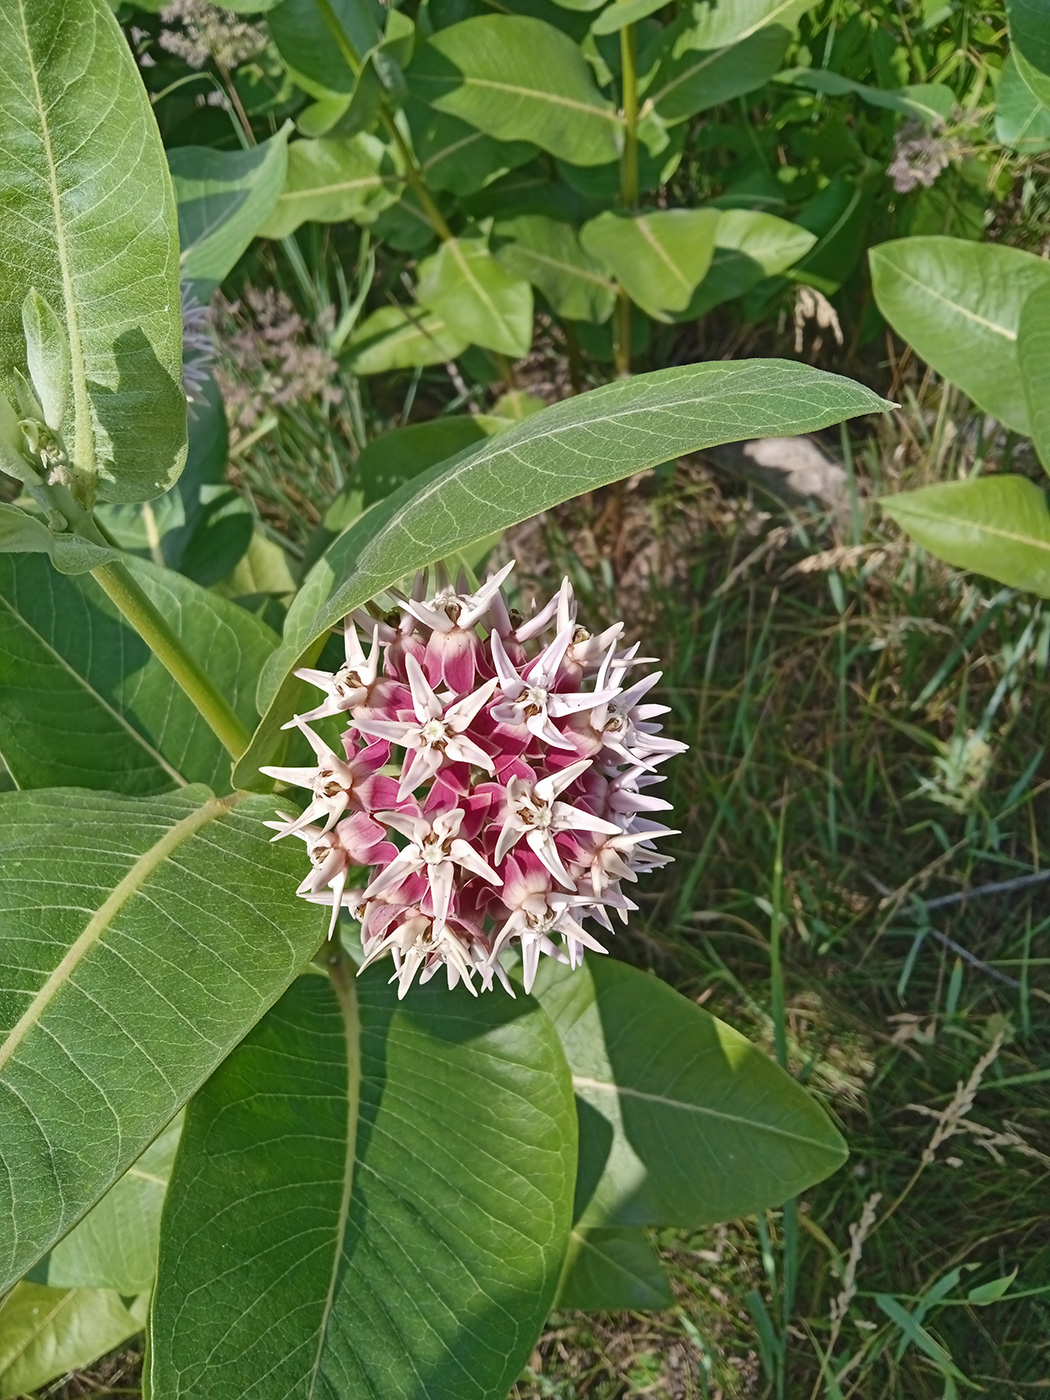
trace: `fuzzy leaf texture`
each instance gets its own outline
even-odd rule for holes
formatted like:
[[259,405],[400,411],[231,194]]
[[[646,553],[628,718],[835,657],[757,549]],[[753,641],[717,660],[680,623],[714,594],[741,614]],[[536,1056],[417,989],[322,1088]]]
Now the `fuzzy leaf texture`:
[[62,428],[66,448],[88,493],[96,481],[101,500],[147,500],[163,492],[178,477],[186,452],[186,401],[182,390],[178,244],[174,197],[159,133],[130,49],[106,0],[15,0],[0,7],[0,213],[4,224],[0,255],[0,382],[27,363],[20,307],[34,286],[67,328],[70,350],[70,385]]
[[279,726],[292,711],[300,683],[289,674],[350,611],[409,574],[573,496],[704,447],[751,437],[798,434],[889,406],[871,391],[843,378],[792,362],[768,360],[681,366],[610,384],[544,410],[502,435],[415,478],[340,536],[312,569],[288,613],[283,644],[266,665],[258,692],[263,723],[234,773],[237,785],[251,786],[279,740]]
[[355,983],[310,976],[299,979],[197,1096],[190,1109],[164,1215],[150,1363],[153,1393],[169,1400],[207,1395],[208,1400],[313,1400],[371,1396],[402,1400],[487,1400],[504,1395],[524,1365],[553,1298],[568,1233],[575,1162],[575,1125],[568,1071],[552,1024],[532,999],[471,998],[429,985],[404,1004],[374,975]]
[[295,977],[324,935],[318,911],[286,897],[296,861],[269,844],[263,821],[273,809],[267,797],[216,798],[197,785],[166,796],[136,798],[66,789],[5,793],[0,799],[0,856],[5,876],[0,902],[0,1192],[0,1291],[15,1281],[103,1195]]

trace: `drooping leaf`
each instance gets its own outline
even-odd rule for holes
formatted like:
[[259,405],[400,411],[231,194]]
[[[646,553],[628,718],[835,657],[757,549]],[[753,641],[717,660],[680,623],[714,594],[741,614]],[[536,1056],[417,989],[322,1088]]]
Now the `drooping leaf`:
[[763,27],[727,48],[704,51],[689,48],[675,54],[676,27],[672,24],[647,53],[644,62],[652,76],[644,86],[644,93],[664,123],[673,124],[761,87],[779,70],[791,36],[787,29],[778,25]]
[[181,1116],[158,1137],[91,1210],[51,1251],[48,1262],[48,1284],[52,1287],[110,1289],[126,1298],[148,1291],[152,1285],[156,1270],[161,1211],[182,1127]]
[[396,202],[403,182],[388,148],[376,136],[361,133],[350,137],[331,137],[293,142],[288,149],[288,163],[285,184],[271,214],[258,231],[262,236],[277,239],[285,237],[306,221],[371,223],[384,208]]
[[711,4],[704,0],[693,0],[688,26],[678,42],[678,51],[707,51],[725,48],[738,43],[766,27],[777,26],[792,30],[803,13],[815,4],[817,0],[734,0],[730,3]]
[[419,98],[438,110],[454,115],[500,140],[526,140],[576,165],[602,164],[616,159],[622,143],[622,125],[612,103],[599,94],[580,50],[569,37],[545,22],[524,15],[481,15],[437,32],[418,52],[408,72],[410,85]]
[[40,518],[16,506],[0,501],[0,554],[45,554],[49,556],[55,568],[65,574],[82,574],[118,557],[120,552],[84,539],[72,533],[52,531]]
[[586,1229],[577,1227],[572,1230],[555,1305],[560,1308],[588,1311],[655,1310],[672,1307],[674,1299],[658,1256],[640,1229]]
[[741,209],[721,211],[715,232],[715,249],[711,265],[682,316],[683,320],[697,317],[728,300],[741,295],[764,278],[781,274],[802,258],[817,242],[816,235],[805,228],[767,213]]
[[277,727],[289,716],[298,682],[287,682],[291,670],[347,613],[408,574],[575,495],[706,446],[751,437],[797,434],[888,406],[863,386],[798,363],[766,360],[675,367],[601,387],[548,408],[513,429],[410,482],[339,538],[310,572],[289,613],[282,647],[266,665],[259,696],[265,719],[236,771],[239,784],[253,782],[257,764],[266,763]]
[[73,6],[54,0],[22,0],[0,6],[0,154],[0,385],[26,362],[20,306],[32,286],[45,298],[67,329],[71,352],[71,383],[62,435],[76,472],[107,500],[146,500],[165,490],[177,476],[185,456],[186,406],[181,383],[181,332],[175,204],[160,137],[130,49],[106,0],[85,0]]
[[531,1000],[489,996],[474,1000],[431,983],[400,1004],[380,975],[338,989],[320,975],[300,978],[192,1102],[163,1220],[160,1267],[153,1313],[152,1393],[229,1400],[261,1392],[299,1398],[323,1395],[397,1395],[403,1400],[485,1400],[504,1395],[526,1361],[553,1297],[569,1227],[575,1159],[575,1123],[568,1072],[552,1025]]
[[85,1366],[143,1329],[143,1316],[129,1310],[116,1292],[99,1289],[62,1289],[21,1281],[0,1304],[0,1400],[13,1400],[71,1370]]
[[178,205],[182,276],[192,282],[199,302],[205,304],[273,212],[286,181],[289,124],[273,137],[257,146],[241,151],[224,151],[206,147],[177,147],[167,152]]
[[452,361],[468,347],[469,338],[452,329],[442,317],[418,307],[393,305],[380,308],[359,325],[347,344],[346,351],[349,367],[360,377],[392,370]]
[[241,795],[219,799],[200,785],[164,796],[135,798],[65,789],[0,793],[0,854],[5,874],[0,900],[0,975],[3,1035],[0,1045],[0,1201],[0,1290],[14,1282],[107,1191],[299,972],[324,935],[318,911],[291,895],[301,875],[301,854],[271,845],[263,821],[273,814],[273,798]]
[[532,338],[533,297],[529,283],[505,270],[489,251],[484,240],[476,237],[460,237],[443,241],[437,252],[420,264],[417,294],[420,304],[443,320],[453,334],[465,337],[467,341],[515,358],[528,354]]
[[598,262],[584,251],[572,226],[540,215],[525,215],[495,224],[493,233],[500,242],[494,252],[500,264],[516,277],[527,279],[542,292],[556,314],[572,320],[603,322],[611,315],[616,301],[616,289]]
[[899,112],[903,115],[919,119],[928,125],[938,125],[950,117],[956,98],[951,88],[943,84],[924,84],[905,86],[898,89],[887,89],[857,82],[831,70],[819,69],[791,69],[778,75],[780,81],[832,96],[855,94],[871,105]]
[[[335,94],[351,94],[356,81],[356,74],[335,37],[317,0],[284,0],[268,13],[267,22],[272,39],[295,82],[306,92],[319,99]],[[325,0],[340,36],[356,57],[357,66],[382,37],[382,7],[373,0]]]
[[1050,473],[1050,283],[1030,294],[1022,307],[1018,333],[1018,359],[1028,411],[1030,428],[1034,446],[1045,469]]
[[719,217],[718,210],[678,209],[637,212],[607,210],[582,228],[580,236],[584,249],[611,270],[633,301],[657,319],[668,319],[665,313],[684,310],[711,263]]
[[1024,81],[1012,56],[1008,56],[1004,64],[996,90],[995,133],[997,141],[1013,150],[1030,155],[1042,154],[1050,148],[1050,113]]
[[551,961],[537,981],[537,997],[558,1028],[572,1072],[580,1122],[580,1155],[576,1209],[577,1222],[584,1226],[695,1225],[737,1218],[783,1202],[836,1170],[846,1158],[845,1145],[822,1108],[773,1061],[740,1034],[687,1000],[665,983],[611,959],[589,959],[582,970],[569,974]]
[[[155,793],[202,781],[221,791],[229,791],[229,756],[186,696],[91,576],[62,577],[40,555],[0,556],[0,753],[19,788],[73,786],[132,794]],[[135,578],[250,729],[255,724],[254,690],[262,664],[278,641],[273,633],[250,614],[173,572],[140,562],[132,565]]]
[[893,327],[933,369],[958,386],[980,407],[1019,433],[1030,433],[1030,423],[1017,357],[1017,332],[1022,306],[1033,290],[1050,284],[1050,264],[1032,254],[1003,246],[935,236],[909,238],[879,245],[869,251],[873,288],[879,309]]
[[618,4],[607,4],[591,25],[591,33],[596,36],[601,36],[616,33],[630,25],[636,24],[662,8],[661,0],[618,0]]
[[468,195],[484,188],[502,175],[530,159],[537,150],[531,143],[520,141],[498,141],[460,119],[436,110],[417,100],[410,100],[405,108],[414,147],[424,181],[430,190],[447,190],[457,195]]
[[939,484],[880,499],[881,507],[903,530],[937,557],[957,567],[969,569],[1015,588],[1050,598],[1050,506],[1045,491],[1027,479],[1013,474]]

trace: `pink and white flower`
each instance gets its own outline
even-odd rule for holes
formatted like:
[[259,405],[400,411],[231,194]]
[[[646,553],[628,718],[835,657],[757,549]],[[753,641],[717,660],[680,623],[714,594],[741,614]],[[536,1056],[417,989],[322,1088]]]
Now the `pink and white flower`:
[[[364,969],[389,955],[400,995],[443,971],[450,988],[461,982],[475,995],[499,982],[514,995],[502,958],[519,950],[526,992],[532,988],[542,955],[578,967],[585,951],[606,952],[583,920],[609,931],[635,907],[622,888],[672,859],[653,843],[676,833],[650,817],[670,805],[647,790],[664,779],[658,767],[686,746],[661,734],[658,719],[668,709],[647,699],[660,673],[628,680],[644,661],[636,646],[621,649],[621,622],[593,635],[577,621],[577,604],[567,579],[552,600],[523,621],[501,592],[510,564],[472,591],[462,575],[454,587],[442,572],[428,597],[426,575],[386,613],[356,612],[344,629],[345,662],[334,674],[310,668],[296,673],[325,693],[321,705],[290,720],[312,748],[317,764],[263,769],[279,781],[308,789],[311,798],[299,817],[281,811],[274,839],[293,834],[306,843],[312,865],[296,893],[331,907],[330,938],[343,908],[360,921]],[[345,719],[341,757],[309,725],[333,717]],[[391,750],[401,752],[399,774],[391,762]],[[366,654],[357,626],[372,640]]]

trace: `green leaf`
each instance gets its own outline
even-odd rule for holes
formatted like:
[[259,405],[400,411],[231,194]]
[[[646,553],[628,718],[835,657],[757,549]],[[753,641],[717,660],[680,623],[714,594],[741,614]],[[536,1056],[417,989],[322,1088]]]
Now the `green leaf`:
[[66,789],[0,794],[0,855],[5,873],[0,906],[0,966],[5,1034],[0,1046],[0,1140],[5,1171],[0,1179],[0,1215],[7,1223],[0,1245],[0,1290],[14,1282],[107,1191],[299,972],[324,936],[318,911],[292,894],[301,874],[301,853],[270,844],[263,821],[273,813],[273,798],[242,794],[220,800],[200,785],[161,797],[136,798]]
[[381,307],[357,327],[346,346],[348,367],[357,375],[364,376],[423,365],[438,364],[457,358],[467,347],[469,339],[451,328],[442,317],[419,308],[394,305]]
[[493,231],[498,240],[511,240],[496,247],[495,256],[503,267],[514,276],[526,279],[541,291],[557,314],[572,320],[603,322],[612,314],[616,301],[616,289],[597,261],[584,251],[572,226],[540,215],[525,215],[496,224]]
[[21,305],[31,286],[49,303],[67,330],[71,354],[70,394],[63,429],[66,448],[87,494],[97,482],[102,500],[141,500],[160,494],[176,479],[185,455],[186,406],[181,383],[181,332],[175,204],[160,137],[131,52],[106,0],[83,0],[75,6],[56,5],[50,0],[26,0],[0,7],[0,202],[4,233],[0,254],[0,381],[26,364]]
[[874,294],[880,310],[893,327],[933,369],[961,388],[979,407],[1019,433],[1029,434],[1031,429],[1017,355],[1017,332],[1023,303],[1033,291],[1050,283],[1050,264],[1032,254],[1003,246],[935,236],[909,238],[879,245],[869,251]]
[[48,1263],[48,1285],[55,1287],[83,1287],[112,1289],[126,1298],[147,1291],[152,1285],[156,1271],[161,1212],[182,1126],[181,1116],[162,1133],[90,1211],[51,1251]]
[[26,354],[29,377],[43,411],[44,422],[56,432],[61,431],[65,413],[71,376],[71,359],[69,342],[65,329],[50,306],[32,287],[23,302],[22,317],[26,343]]
[[834,96],[856,94],[871,105],[899,112],[903,115],[920,119],[928,125],[938,126],[950,117],[956,98],[951,88],[943,84],[923,84],[887,89],[862,84],[830,70],[797,68],[778,74],[778,81]]
[[934,1362],[935,1367],[942,1375],[949,1376],[967,1385],[971,1385],[964,1374],[957,1368],[948,1353],[916,1320],[896,1299],[889,1295],[879,1293],[875,1295],[875,1303],[901,1331],[905,1344],[912,1343]]
[[1017,1267],[1008,1274],[980,1285],[975,1286],[967,1291],[966,1300],[970,1306],[985,1306],[999,1301],[1007,1295],[1017,1276],[1018,1271]]
[[434,984],[416,989],[404,1004],[376,973],[338,990],[322,976],[302,977],[221,1068],[191,1105],[165,1211],[152,1328],[151,1380],[154,1394],[236,1400],[251,1394],[392,1396],[405,1400],[488,1400],[505,1394],[526,1361],[552,1301],[569,1228],[576,1130],[568,1072],[553,1027],[531,999],[488,996],[476,1000]]
[[288,162],[289,122],[279,132],[264,143],[246,150],[224,151],[206,147],[179,147],[168,151],[168,162],[177,198],[182,276],[193,282],[198,301],[206,303],[271,215],[284,188]]
[[[271,37],[295,82],[308,94],[320,99],[336,94],[351,94],[356,82],[356,76],[327,22],[318,0],[284,0],[269,12],[267,22]],[[371,0],[326,0],[341,38],[357,57],[358,64],[382,38],[382,7]]]
[[1029,66],[1045,77],[1050,76],[1050,18],[1041,0],[1007,0],[1006,10],[1011,42],[1015,54],[1019,54]]
[[573,1228],[555,1303],[555,1307],[587,1311],[656,1310],[672,1307],[674,1298],[657,1254],[640,1229],[587,1229]]
[[282,646],[266,665],[258,696],[267,716],[236,771],[238,783],[253,781],[257,765],[268,762],[274,734],[290,713],[299,682],[288,680],[291,671],[347,613],[407,575],[571,497],[710,445],[752,437],[790,435],[813,430],[855,415],[880,411],[889,405],[866,388],[808,366],[785,361],[759,360],[681,366],[607,385],[545,409],[513,429],[410,482],[343,534],[310,572],[289,612]]
[[536,152],[535,145],[520,141],[498,141],[455,117],[433,109],[418,100],[410,100],[405,107],[414,149],[426,187],[433,191],[446,190],[457,195],[468,195],[484,188],[497,178],[530,159]]
[[470,342],[517,359],[528,353],[532,338],[533,297],[530,284],[506,271],[490,253],[483,239],[472,237],[446,239],[437,251],[419,265],[417,295],[421,305],[442,319],[453,334],[465,337]]
[[1020,49],[1014,48],[1012,55],[1018,74],[1026,86],[1044,108],[1050,109],[1050,77],[1029,61]]
[[997,141],[1015,151],[1030,155],[1042,154],[1050,149],[1050,113],[1023,79],[1012,56],[1008,56],[1004,64],[996,90],[995,133]]
[[410,86],[420,99],[502,140],[526,140],[576,165],[602,164],[617,159],[622,143],[622,124],[612,104],[597,92],[586,61],[571,38],[543,21],[520,15],[481,15],[437,32],[418,52],[408,72]]
[[707,0],[693,0],[689,27],[678,43],[679,53],[687,48],[699,51],[721,49],[737,43],[768,26],[777,26],[792,30],[803,13],[812,8],[817,0],[735,0],[731,3],[710,4]]
[[612,34],[637,23],[664,7],[663,0],[617,0],[617,3],[608,4],[599,14],[591,26],[591,34],[598,36]]
[[[159,792],[196,781],[229,791],[229,757],[193,705],[90,576],[65,577],[52,570],[44,558],[33,556],[0,557],[0,752],[19,788],[74,786],[136,794]],[[248,613],[173,572],[136,562],[132,567],[136,579],[176,632],[193,646],[194,655],[249,729],[256,721],[253,693],[262,664],[278,640],[271,631]]]
[[631,299],[656,319],[667,320],[667,312],[684,310],[711,263],[719,214],[717,210],[652,210],[637,214],[608,210],[582,227],[580,239],[587,252],[610,268]]
[[573,1075],[580,1123],[580,1154],[576,1210],[577,1222],[585,1226],[696,1225],[734,1219],[781,1203],[834,1172],[846,1158],[845,1145],[822,1108],[783,1069],[738,1033],[654,978],[610,959],[590,959],[574,974],[550,962],[537,981],[536,995],[558,1028]]
[[1013,474],[940,484],[880,499],[881,508],[910,536],[939,558],[955,566],[971,570],[1018,589],[1050,598],[1050,511],[1046,493],[1028,479]]
[[1033,291],[1024,302],[1019,321],[1017,346],[1019,367],[1026,401],[1033,444],[1045,469],[1050,473],[1050,283]]
[[[653,74],[642,87],[645,95],[665,123],[673,124],[761,87],[779,70],[791,36],[788,30],[778,25],[762,28],[727,48],[704,51],[686,49],[676,55],[674,51],[675,28],[672,24],[661,36],[658,47],[647,51],[642,67]],[[650,66],[659,54],[660,60],[655,68]]]
[[0,1304],[0,1400],[13,1400],[61,1375],[89,1364],[142,1329],[144,1321],[128,1310],[117,1293],[99,1289],[60,1289],[21,1281]]
[[120,557],[119,552],[80,538],[72,534],[52,532],[40,519],[16,506],[0,502],[0,555],[7,553],[47,553],[55,568],[66,574],[77,574],[87,572],[110,560]]
[[354,136],[295,141],[289,146],[286,181],[272,213],[259,230],[262,236],[274,239],[286,237],[306,221],[371,223],[382,209],[396,202],[403,182],[388,148],[376,136],[360,133]]
[[739,296],[767,277],[780,275],[802,258],[817,242],[816,235],[806,229],[770,214],[741,209],[722,211],[715,231],[715,249],[710,269],[698,287],[681,319],[694,319],[728,300]]

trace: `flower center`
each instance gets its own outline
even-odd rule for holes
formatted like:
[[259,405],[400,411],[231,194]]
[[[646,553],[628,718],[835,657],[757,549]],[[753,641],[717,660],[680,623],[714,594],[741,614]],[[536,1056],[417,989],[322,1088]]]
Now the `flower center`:
[[420,728],[420,736],[423,742],[427,746],[443,750],[447,741],[449,733],[448,725],[444,720],[435,718],[428,721]]
[[542,687],[528,687],[523,693],[518,702],[522,706],[525,716],[530,718],[546,712],[548,700],[548,690]]
[[313,790],[315,797],[330,799],[348,791],[348,784],[329,767],[321,767],[314,782]]

